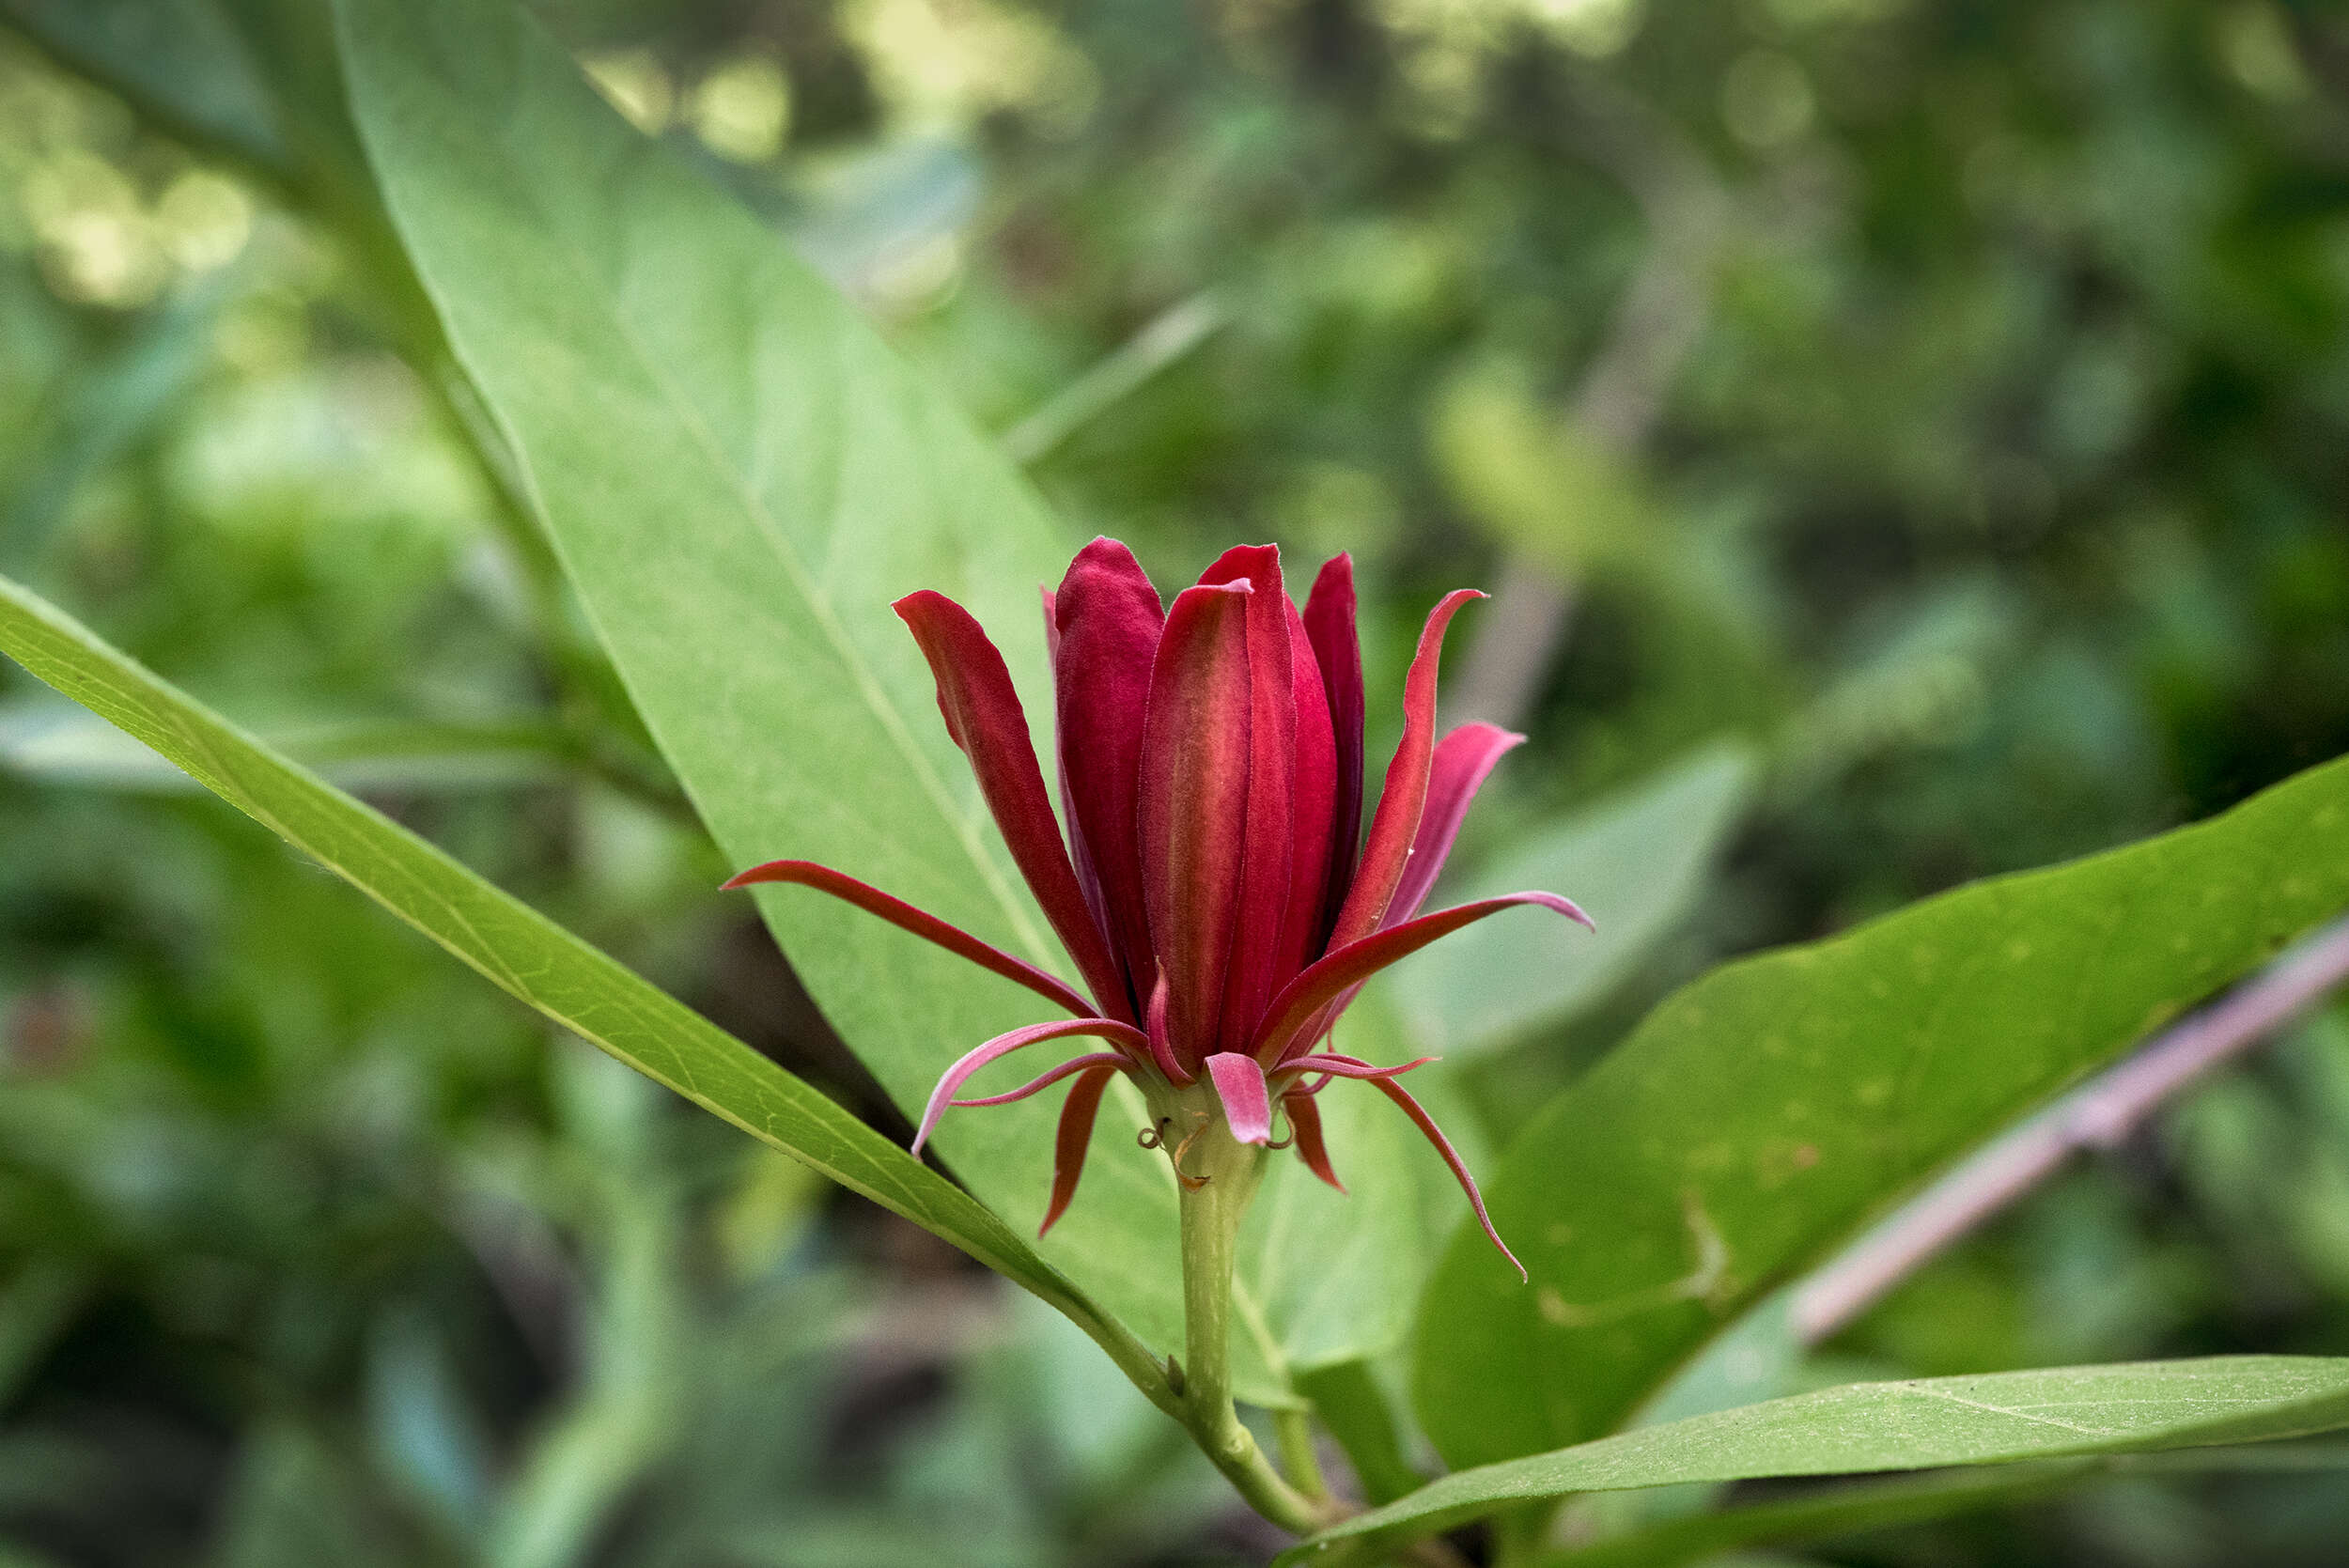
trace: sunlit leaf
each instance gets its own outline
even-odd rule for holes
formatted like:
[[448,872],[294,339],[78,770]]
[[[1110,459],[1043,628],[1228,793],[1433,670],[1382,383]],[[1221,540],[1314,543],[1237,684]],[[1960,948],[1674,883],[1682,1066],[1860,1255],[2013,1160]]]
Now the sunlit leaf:
[[1853,1385],[1692,1418],[1443,1477],[1391,1505],[1359,1515],[1283,1555],[1282,1565],[1360,1560],[1360,1549],[1403,1535],[1439,1529],[1514,1503],[1589,1492],[1778,1476],[1854,1474],[2203,1446],[2310,1435],[2349,1426],[2349,1358],[2233,1357]]
[[2333,1439],[2306,1444],[2276,1443],[2155,1453],[2033,1461],[1944,1470],[1822,1488],[1800,1496],[1754,1503],[1664,1522],[1545,1558],[1542,1568],[1668,1568],[1736,1548],[1820,1541],[2024,1501],[2102,1477],[2186,1474],[2203,1470],[2301,1473],[2349,1468],[2349,1446]]
[[1527,1288],[1471,1235],[1456,1237],[1431,1283],[1421,1324],[1414,1397],[1429,1435],[1455,1464],[1479,1464],[1591,1438],[1615,1427],[1703,1343],[1777,1283],[1819,1262],[1886,1207],[1972,1146],[2349,903],[2349,761],[2303,773],[2214,820],[2064,866],[1983,882],[1917,905],[1835,939],[1727,966],[1668,999],[1613,1055],[1542,1111],[1517,1139],[1486,1188],[1497,1225],[1517,1245],[1533,1279]]
[[[1062,963],[1000,848],[967,769],[938,720],[930,673],[889,605],[907,591],[935,587],[970,607],[1002,645],[1039,738],[1050,736],[1037,585],[1057,580],[1070,548],[1010,463],[773,234],[616,116],[539,27],[516,8],[452,0],[350,0],[339,7],[352,101],[389,209],[458,357],[501,426],[586,610],[661,746],[730,862],[742,865],[783,855],[823,859],[1049,966]],[[940,1070],[977,1041],[1038,1017],[1033,997],[883,925],[799,889],[763,893],[760,906],[823,1010],[902,1109],[918,1109]],[[1042,1249],[1155,1346],[1178,1348],[1181,1320],[1172,1173],[1133,1141],[1144,1114],[1121,1079],[1075,1204]],[[1019,1226],[1038,1223],[1049,1193],[1055,1094],[945,1119],[937,1145],[970,1189]],[[1287,1397],[1245,1333],[1234,1343],[1237,1386],[1260,1401]]]

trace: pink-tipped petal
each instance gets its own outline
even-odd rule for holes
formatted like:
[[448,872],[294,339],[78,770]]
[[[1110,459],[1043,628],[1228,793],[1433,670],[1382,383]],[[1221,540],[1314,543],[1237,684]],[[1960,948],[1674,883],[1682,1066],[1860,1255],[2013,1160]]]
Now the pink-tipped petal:
[[1048,1210],[1037,1234],[1040,1237],[1049,1232],[1068,1207],[1081,1177],[1102,1094],[1118,1068],[1102,1064],[1081,1075],[1065,1102],[1056,1131],[1053,1183]]
[[1388,769],[1358,869],[1332,930],[1330,946],[1339,948],[1377,930],[1392,902],[1420,828],[1426,800],[1435,736],[1438,674],[1444,634],[1455,613],[1470,599],[1486,597],[1477,590],[1458,590],[1445,596],[1426,619],[1406,682],[1404,732]]
[[1147,1041],[1139,1030],[1112,1019],[1091,1017],[1030,1025],[995,1037],[966,1053],[945,1071],[931,1093],[910,1148],[917,1157],[962,1083],[993,1061],[1020,1048],[1048,1040],[1076,1036],[1091,1036],[1108,1039],[1131,1052],[1147,1051]]
[[1109,538],[1097,538],[1078,553],[1050,600],[1058,750],[1070,839],[1091,869],[1111,946],[1137,1005],[1149,995],[1156,975],[1142,864],[1138,796],[1146,707],[1164,616],[1157,590],[1126,546]]
[[1542,906],[1589,927],[1593,923],[1571,900],[1546,892],[1522,892],[1468,903],[1391,926],[1336,949],[1305,970],[1276,997],[1252,1046],[1252,1055],[1272,1063],[1311,1043],[1307,1029],[1326,1008],[1381,970],[1454,931],[1502,910],[1523,905]]
[[1323,908],[1310,951],[1316,954],[1324,948],[1352,883],[1358,861],[1365,784],[1365,698],[1351,556],[1342,552],[1325,564],[1315,579],[1301,617],[1321,675],[1332,724],[1334,755],[1334,804]]
[[[1331,1077],[1363,1080],[1397,1077],[1422,1066],[1439,1061],[1439,1057],[1424,1056],[1396,1066],[1381,1067],[1350,1056],[1317,1053],[1295,1056],[1283,1063],[1275,1077],[1318,1073],[1326,1079]],[[977,1103],[957,1100],[957,1104]]]
[[1246,581],[1252,587],[1245,617],[1250,695],[1250,739],[1245,819],[1238,851],[1241,882],[1221,1007],[1218,1049],[1240,1049],[1277,986],[1289,977],[1280,970],[1295,842],[1292,816],[1297,731],[1295,664],[1289,643],[1292,610],[1286,598],[1277,546],[1236,546],[1217,560],[1200,579],[1203,586]]
[[1261,1144],[1268,1143],[1271,1134],[1269,1096],[1264,1071],[1253,1058],[1234,1051],[1210,1055],[1205,1064],[1221,1101],[1233,1137],[1240,1142]]
[[895,601],[894,609],[920,644],[936,679],[939,703],[951,736],[964,752],[1017,864],[1105,1016],[1134,1022],[1123,979],[1081,893],[1039,770],[1022,709],[1003,660],[974,618],[951,599],[926,589]]
[[1502,755],[1523,742],[1525,737],[1482,722],[1464,724],[1446,734],[1434,749],[1425,805],[1406,867],[1381,924],[1392,927],[1416,916],[1436,884],[1476,792]]
[[742,872],[722,885],[727,891],[760,883],[799,884],[828,893],[940,946],[985,969],[1024,986],[1080,1017],[1093,1016],[1096,1010],[1082,997],[1054,976],[908,903],[845,874],[812,862],[780,859]]
[[1315,1174],[1342,1194],[1347,1190],[1335,1172],[1329,1155],[1317,1104],[1309,1092],[1296,1092],[1283,1095],[1283,1104],[1288,1116],[1299,1157]]
[[1407,1090],[1388,1076],[1368,1080],[1404,1110],[1441,1156],[1467,1196],[1486,1235],[1519,1273],[1522,1280],[1530,1282],[1530,1274],[1500,1236],[1490,1219],[1477,1186],[1459,1155],[1427,1111]]
[[1088,1053],[1064,1062],[1015,1090],[988,1096],[952,1099],[949,1108],[979,1108],[1012,1103],[1030,1097],[1064,1079],[1097,1066],[1131,1068],[1131,1060],[1122,1052],[1110,1051]]
[[1149,924],[1160,974],[1169,984],[1168,1030],[1174,1059],[1191,1072],[1215,1048],[1241,891],[1251,749],[1252,713],[1246,621],[1250,587],[1237,583],[1187,588],[1174,599],[1157,652],[1145,719],[1140,787],[1141,846]]

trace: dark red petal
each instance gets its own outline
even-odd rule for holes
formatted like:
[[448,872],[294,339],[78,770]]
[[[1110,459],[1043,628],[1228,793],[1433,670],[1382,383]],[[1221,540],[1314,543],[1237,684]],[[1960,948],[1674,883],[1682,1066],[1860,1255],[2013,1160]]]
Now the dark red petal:
[[1247,585],[1233,584],[1187,588],[1174,599],[1158,649],[1145,718],[1139,802],[1145,898],[1156,958],[1169,987],[1168,1032],[1174,1059],[1190,1073],[1215,1047],[1240,893],[1250,762],[1251,702],[1246,635]]
[[1370,1079],[1374,1086],[1397,1104],[1439,1151],[1466,1194],[1487,1238],[1520,1273],[1521,1279],[1530,1282],[1530,1275],[1495,1230],[1474,1180],[1453,1145],[1422,1105],[1408,1091],[1391,1078],[1383,1077]]
[[1132,1052],[1147,1052],[1147,1042],[1139,1030],[1114,1020],[1094,1017],[1030,1025],[994,1037],[957,1059],[940,1079],[926,1106],[910,1148],[917,1156],[962,1083],[982,1068],[1007,1053],[1050,1039],[1087,1035],[1108,1039]]
[[1056,1133],[1053,1183],[1048,1211],[1038,1231],[1039,1237],[1048,1233],[1066,1209],[1075,1193],[1084,1163],[1101,1096],[1117,1068],[1102,1064],[1083,1073],[1072,1087],[1063,1108]]
[[1266,1144],[1270,1139],[1270,1106],[1265,1072],[1253,1058],[1236,1052],[1211,1054],[1205,1063],[1223,1110],[1233,1139],[1244,1143]]
[[1501,756],[1524,741],[1524,737],[1481,722],[1465,724],[1446,734],[1434,750],[1425,805],[1407,864],[1381,924],[1392,927],[1416,916],[1437,881],[1477,790]]
[[1329,1156],[1317,1105],[1310,1094],[1299,1092],[1284,1095],[1283,1103],[1289,1118],[1299,1156],[1315,1175],[1342,1193],[1347,1190],[1335,1173]]
[[1476,590],[1458,590],[1446,596],[1428,616],[1406,680],[1404,731],[1388,770],[1357,872],[1332,930],[1330,946],[1342,946],[1376,931],[1392,901],[1420,827],[1428,790],[1436,713],[1438,670],[1445,629],[1462,603],[1485,596]]
[[[1056,744],[1054,751],[1061,815],[1073,870],[1081,894],[1097,928],[1109,939],[1112,960],[1120,960],[1098,877],[1071,795],[1065,753]],[[1054,594],[1050,588],[1039,585],[1049,670],[1053,671],[1056,693],[1059,683],[1059,636]]]
[[1327,934],[1329,869],[1333,848],[1332,829],[1338,802],[1338,761],[1324,680],[1300,617],[1293,606],[1284,605],[1289,629],[1296,722],[1292,786],[1290,883],[1274,981],[1277,989],[1319,954]]
[[1301,617],[1321,674],[1332,723],[1335,756],[1335,797],[1324,908],[1311,952],[1322,951],[1353,881],[1359,851],[1365,782],[1365,700],[1351,555],[1343,552],[1326,563],[1316,577]]
[[1188,1071],[1176,1061],[1173,1051],[1168,1026],[1169,986],[1162,972],[1154,986],[1145,1008],[1145,1031],[1153,1062],[1167,1079],[1177,1086],[1187,1086],[1195,1080],[1194,1075]]
[[1079,1016],[1094,1016],[1096,1009],[1058,978],[900,899],[829,867],[808,861],[778,860],[742,872],[723,884],[723,892],[759,883],[782,883],[806,886],[829,893],[940,946],[985,969],[1024,986]]
[[1568,899],[1546,892],[1520,892],[1461,905],[1389,927],[1336,949],[1308,968],[1276,998],[1250,1050],[1259,1061],[1278,1063],[1289,1048],[1310,1038],[1302,1032],[1326,1005],[1381,970],[1455,930],[1509,908],[1530,904],[1543,906],[1589,927],[1589,918]]
[[949,732],[965,752],[996,822],[1045,914],[1091,989],[1102,1015],[1135,1021],[1120,974],[1083,899],[1038,768],[1023,711],[1003,659],[972,616],[942,595],[926,589],[898,600],[894,607],[914,635],[932,669]]
[[952,1099],[949,1108],[979,1108],[1012,1103],[1028,1097],[1072,1075],[1098,1066],[1131,1068],[1131,1060],[1121,1051],[1088,1053],[1064,1062],[1015,1090],[988,1096]]
[[1144,723],[1154,660],[1165,619],[1157,590],[1125,545],[1098,537],[1078,553],[1052,599],[1058,752],[1072,843],[1080,844],[1097,881],[1106,931],[1136,1006],[1148,997],[1155,976],[1140,846],[1138,795]]
[[1219,1030],[1219,1049],[1244,1050],[1249,1034],[1276,988],[1288,978],[1280,966],[1292,878],[1294,772],[1297,730],[1295,663],[1289,643],[1292,611],[1286,597],[1276,546],[1240,546],[1228,551],[1202,575],[1202,586],[1246,581],[1252,586],[1245,617],[1250,690],[1250,755],[1245,824],[1240,846],[1241,884]]
[[[1315,1053],[1290,1057],[1282,1063],[1276,1076],[1300,1075],[1315,1073],[1330,1077],[1361,1079],[1397,1077],[1422,1066],[1439,1061],[1439,1057],[1424,1056],[1396,1066],[1381,1067],[1353,1057],[1328,1053]],[[979,1102],[956,1101],[957,1105]]]

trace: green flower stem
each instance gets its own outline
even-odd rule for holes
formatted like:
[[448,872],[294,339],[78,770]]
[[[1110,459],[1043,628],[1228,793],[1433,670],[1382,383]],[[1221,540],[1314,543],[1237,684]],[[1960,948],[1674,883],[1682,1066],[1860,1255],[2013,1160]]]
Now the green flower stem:
[[1180,1199],[1180,1226],[1186,1312],[1186,1352],[1178,1389],[1184,1422],[1202,1450],[1254,1509],[1268,1520],[1301,1536],[1334,1521],[1338,1512],[1327,1499],[1309,1498],[1281,1476],[1238,1418],[1232,1397],[1228,1358],[1231,1292],[1237,1229],[1263,1172],[1264,1150],[1234,1141],[1204,1083],[1168,1096],[1160,1129],[1184,1184]]

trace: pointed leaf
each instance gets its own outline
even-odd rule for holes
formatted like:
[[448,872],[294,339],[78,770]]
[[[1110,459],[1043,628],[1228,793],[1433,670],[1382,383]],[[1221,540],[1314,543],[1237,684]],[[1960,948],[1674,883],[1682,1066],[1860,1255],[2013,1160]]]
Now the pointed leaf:
[[[1061,967],[1048,927],[1009,865],[965,764],[940,723],[931,672],[888,607],[906,593],[935,588],[967,608],[999,645],[1028,713],[1045,712],[1047,669],[1035,594],[1066,567],[1069,550],[1021,477],[945,399],[750,212],[620,119],[522,8],[492,0],[334,0],[350,101],[387,209],[459,364],[491,413],[584,607],[652,733],[733,865],[789,855],[821,860],[1035,964]],[[1034,1017],[1019,991],[863,914],[784,891],[761,894],[760,907],[820,1006],[898,1106],[912,1114],[954,1056]],[[1112,1085],[1080,1198],[1042,1246],[1163,1352],[1182,1341],[1174,1191],[1164,1162],[1135,1147],[1140,1095]],[[1041,1099],[948,1119],[939,1142],[957,1176],[1017,1227],[1033,1227],[1050,1202],[1056,1108]],[[1240,1384],[1279,1398],[1261,1364],[1241,1360]]]
[[812,1088],[397,824],[284,759],[113,648],[27,590],[0,578],[0,649],[59,691],[152,747],[203,784],[336,873],[511,994],[561,1026],[773,1146],[939,1234],[1068,1313],[1149,1390],[1159,1378],[1151,1356],[984,1207]]
[[1414,1397],[1430,1437],[1455,1466],[1481,1463],[1590,1438],[1613,1428],[1711,1338],[1776,1284],[1821,1263],[1883,1209],[1974,1145],[2349,904],[2349,759],[2309,770],[2213,820],[2067,865],[1987,881],[1922,902],[1834,939],[1722,967],[1670,998],[1618,1048],[1534,1118],[1485,1184],[1496,1225],[1523,1247],[1534,1288],[1528,1290],[1471,1234],[1455,1238],[1423,1307]]
[[1359,1561],[1380,1543],[1442,1529],[1517,1503],[1586,1492],[1779,1476],[1852,1474],[2201,1446],[2300,1436],[2349,1427],[2349,1358],[2246,1356],[1853,1385],[1653,1426],[1548,1453],[1455,1473],[1295,1546],[1276,1560],[1283,1566]]

